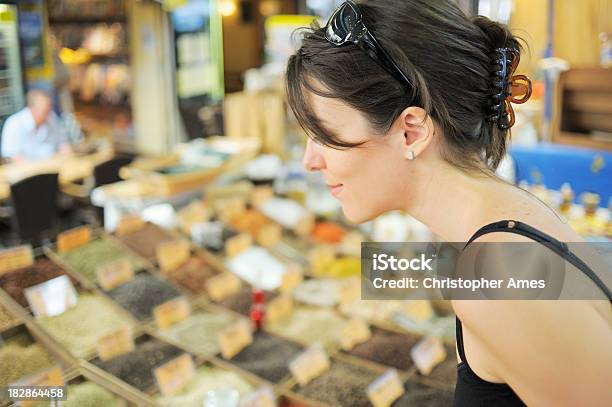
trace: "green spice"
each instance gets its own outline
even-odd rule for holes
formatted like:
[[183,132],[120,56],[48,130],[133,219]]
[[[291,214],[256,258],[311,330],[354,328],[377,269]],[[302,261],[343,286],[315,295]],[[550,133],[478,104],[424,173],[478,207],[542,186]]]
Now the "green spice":
[[0,347],[0,388],[5,386],[21,378],[38,372],[46,368],[50,367],[55,363],[51,355],[40,345],[35,343],[28,345],[12,342]]
[[53,337],[73,354],[78,357],[84,357],[94,350],[98,339],[101,335],[129,324],[120,313],[113,309],[108,302],[102,298],[89,294],[81,294],[76,306],[57,316],[40,318],[39,322]]
[[242,396],[254,390],[252,385],[235,373],[217,368],[204,367],[200,367],[197,371],[192,381],[181,391],[177,394],[170,396],[157,396],[154,400],[162,406],[175,407],[201,407],[206,397],[209,390],[228,388],[232,388],[238,391]]
[[[66,389],[67,395],[67,400],[61,402],[61,407],[127,407],[127,402],[106,389],[95,383],[86,381],[78,384],[69,384]],[[33,404],[33,407],[43,407],[51,405],[47,402]]]
[[59,255],[60,258],[76,271],[92,282],[96,281],[96,270],[100,265],[121,259],[128,258],[136,271],[145,267],[142,260],[130,252],[120,244],[107,237],[103,237],[85,245]]
[[319,341],[325,346],[329,347],[337,343],[342,327],[346,320],[338,315],[332,310],[324,308],[296,307],[293,313],[282,321],[265,326],[269,331],[296,341],[302,343],[310,344]]
[[182,346],[190,351],[206,357],[211,356],[219,352],[217,338],[216,334],[236,321],[231,316],[224,314],[198,313],[192,315],[187,319],[165,330],[160,331],[161,336]]
[[316,378],[303,388],[298,387],[297,392],[305,396],[328,404],[333,406],[350,407],[369,407],[371,405],[366,393],[368,385],[374,381],[379,375],[379,374],[368,369],[367,368],[338,361],[334,361],[329,371]]

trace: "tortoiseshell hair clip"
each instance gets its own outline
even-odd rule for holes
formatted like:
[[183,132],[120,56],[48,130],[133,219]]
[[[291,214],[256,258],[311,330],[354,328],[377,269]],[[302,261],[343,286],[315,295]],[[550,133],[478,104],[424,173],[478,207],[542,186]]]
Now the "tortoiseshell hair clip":
[[493,62],[491,66],[492,78],[493,83],[490,110],[487,117],[488,121],[497,123],[498,127],[503,130],[507,130],[513,126],[515,122],[515,115],[511,103],[523,104],[530,98],[532,91],[532,84],[530,79],[524,75],[513,75],[520,62],[520,54],[519,50],[511,48],[496,48],[493,57]]

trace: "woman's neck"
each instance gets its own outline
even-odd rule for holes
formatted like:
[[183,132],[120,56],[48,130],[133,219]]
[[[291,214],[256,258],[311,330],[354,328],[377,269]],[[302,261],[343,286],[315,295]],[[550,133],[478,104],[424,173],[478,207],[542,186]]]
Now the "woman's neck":
[[420,221],[428,226],[433,232],[444,240],[450,242],[465,242],[489,218],[493,219],[495,210],[496,201],[501,198],[495,194],[507,190],[511,187],[494,176],[482,174],[468,174],[444,162],[438,162],[428,168],[426,172],[419,178],[424,181],[414,189],[409,200],[410,204],[406,211]]

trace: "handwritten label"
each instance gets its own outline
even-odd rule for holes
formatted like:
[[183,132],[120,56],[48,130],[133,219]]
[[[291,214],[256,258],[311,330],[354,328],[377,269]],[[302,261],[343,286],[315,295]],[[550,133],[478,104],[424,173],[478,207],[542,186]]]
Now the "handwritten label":
[[239,278],[230,272],[224,273],[206,280],[206,288],[209,295],[213,301],[220,301],[227,297],[240,291],[242,283]]
[[222,356],[226,359],[231,359],[246,347],[252,343],[253,339],[249,321],[242,319],[240,321],[218,333],[217,337]]
[[297,223],[295,227],[295,231],[297,235],[302,237],[310,235],[315,223],[315,219],[313,215],[307,212]]
[[225,252],[228,257],[233,257],[245,250],[249,248],[252,244],[252,237],[247,234],[240,234],[230,238],[226,240],[225,245]]
[[183,297],[179,297],[166,302],[154,308],[153,313],[156,324],[161,329],[165,329],[175,324],[188,318],[191,313],[191,307],[189,301]]
[[255,240],[259,244],[264,247],[268,248],[273,246],[280,241],[282,234],[282,227],[279,225],[274,223],[270,223],[261,227],[257,232]]
[[274,323],[282,319],[292,313],[294,304],[293,299],[288,295],[280,295],[269,302],[267,306],[266,318],[270,323]]
[[348,351],[352,350],[356,345],[365,342],[371,338],[371,332],[366,322],[361,319],[354,318],[344,324],[340,332],[340,344],[343,350]]
[[57,248],[59,253],[63,253],[69,251],[86,244],[90,242],[91,236],[91,229],[87,226],[82,226],[60,233],[57,238]]
[[414,300],[407,303],[404,309],[405,314],[409,316],[412,319],[418,322],[424,322],[430,319],[434,316],[434,312],[430,302],[427,300]]
[[25,245],[6,249],[0,251],[0,275],[21,268],[27,267],[33,264],[34,258],[31,245]]
[[111,359],[117,356],[131,352],[135,349],[135,346],[132,333],[130,327],[125,326],[116,330],[103,335],[97,339],[97,350],[99,358],[103,361]]
[[23,386],[64,386],[64,381],[62,372],[60,366],[56,366],[37,374],[30,376],[23,380],[15,384]]
[[[59,387],[63,387],[65,384],[62,372],[60,367],[56,366],[37,374],[30,376],[25,379],[13,384],[19,386],[38,386]],[[19,405],[23,407],[30,407],[36,405],[37,401],[20,401]]]
[[290,264],[286,272],[282,274],[281,281],[280,291],[284,293],[289,293],[303,281],[303,273],[300,266],[296,264]]
[[361,298],[361,284],[359,279],[350,279],[341,284],[338,291],[338,296],[340,304],[349,304],[355,302]]
[[133,279],[134,275],[134,271],[131,262],[127,259],[122,259],[114,261],[99,266],[96,270],[96,274],[98,283],[103,290],[109,291]]
[[117,236],[123,236],[137,231],[143,228],[147,223],[140,217],[136,215],[130,214],[128,215],[124,215],[119,221],[116,228],[115,232]]
[[309,347],[289,363],[289,368],[292,375],[301,386],[305,386],[312,380],[327,371],[330,367],[330,363],[329,358],[322,346],[317,342]]
[[35,316],[40,317],[60,315],[68,309],[76,305],[77,301],[77,293],[70,280],[65,274],[48,281],[23,290],[27,300]]
[[440,339],[432,336],[427,336],[421,340],[414,346],[410,349],[411,356],[419,372],[424,375],[429,375],[435,366],[442,362],[446,357],[446,351]]
[[184,354],[162,365],[154,370],[154,374],[158,386],[162,395],[166,396],[174,394],[178,392],[191,382],[195,374],[195,365],[191,356],[187,354]]
[[274,192],[272,186],[259,186],[254,188],[251,194],[250,200],[252,205],[256,208],[260,206],[265,202],[270,199],[274,196]]
[[190,253],[190,246],[188,241],[184,240],[177,240],[175,241],[171,241],[160,243],[156,249],[156,257],[161,270],[164,271],[171,271],[176,269],[185,263],[189,259]]
[[367,387],[367,394],[374,407],[390,407],[392,403],[401,397],[405,391],[396,369],[390,369],[378,378]]
[[186,207],[180,211],[177,215],[177,219],[182,231],[187,234],[189,234],[191,230],[192,225],[195,224],[204,222],[208,219],[209,215],[206,205],[201,201],[194,201]]
[[266,386],[258,389],[255,391],[244,396],[240,403],[240,407],[276,407],[276,403],[274,393],[272,388]]
[[215,206],[219,216],[219,219],[226,223],[230,222],[230,220],[239,215],[243,213],[246,209],[246,204],[244,199],[240,198],[232,198],[220,200],[215,202]]

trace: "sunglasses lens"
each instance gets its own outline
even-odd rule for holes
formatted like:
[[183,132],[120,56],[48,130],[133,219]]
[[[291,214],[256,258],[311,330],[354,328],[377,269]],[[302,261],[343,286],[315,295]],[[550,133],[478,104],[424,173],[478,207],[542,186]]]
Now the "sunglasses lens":
[[337,45],[341,45],[347,41],[350,33],[352,33],[360,19],[357,10],[348,2],[346,2],[337,9],[330,18],[326,28],[326,39],[331,42]]

